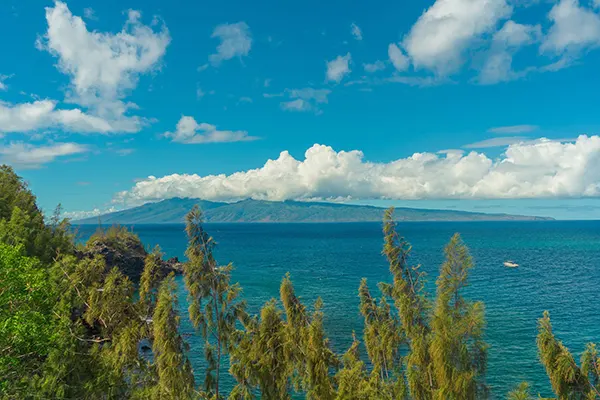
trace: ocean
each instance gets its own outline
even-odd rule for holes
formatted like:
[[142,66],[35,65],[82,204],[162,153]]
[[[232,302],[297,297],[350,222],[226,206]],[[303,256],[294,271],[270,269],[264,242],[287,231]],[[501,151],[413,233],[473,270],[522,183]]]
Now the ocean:
[[[578,359],[587,342],[600,342],[600,221],[505,221],[499,222],[408,222],[399,224],[399,232],[413,245],[411,263],[422,265],[421,269],[428,274],[427,290],[435,294],[435,280],[443,259],[443,247],[455,232],[460,233],[471,252],[475,263],[465,295],[471,300],[481,300],[485,303],[487,324],[486,340],[489,345],[487,382],[491,388],[492,398],[505,398],[507,392],[522,381],[530,382],[536,395],[551,396],[550,383],[538,359],[536,345],[537,322],[545,309],[550,312],[555,333]],[[383,241],[380,223],[289,224],[206,224],[206,228],[218,243],[216,255],[221,265],[232,261],[235,267],[232,280],[240,283],[250,311],[256,313],[265,302],[278,295],[280,280],[290,271],[296,292],[308,306],[320,297],[324,300],[325,328],[335,351],[342,354],[350,345],[353,330],[362,337],[363,324],[358,309],[358,288],[361,278],[366,277],[371,289],[375,291],[377,282],[391,280],[385,258],[381,254]],[[186,246],[186,238],[183,225],[140,225],[133,228],[150,250],[157,243],[169,257],[176,256],[182,259]],[[187,301],[182,278],[178,276],[179,290],[179,305],[182,315],[181,329],[191,347],[190,357],[199,384],[202,380],[203,370],[202,340],[194,333],[187,317]],[[79,226],[82,241],[97,229],[93,226]],[[507,268],[502,265],[508,259],[520,264],[519,268]]]

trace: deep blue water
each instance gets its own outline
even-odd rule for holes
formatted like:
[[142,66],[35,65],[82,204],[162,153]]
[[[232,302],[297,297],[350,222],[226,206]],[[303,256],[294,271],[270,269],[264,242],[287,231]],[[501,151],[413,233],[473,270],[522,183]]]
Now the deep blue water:
[[[549,382],[537,357],[535,341],[537,320],[545,309],[550,311],[555,333],[578,357],[588,341],[600,342],[600,221],[549,221],[511,222],[445,222],[401,223],[400,232],[413,244],[412,262],[420,264],[429,277],[428,290],[433,294],[435,277],[443,259],[443,247],[455,232],[459,232],[470,249],[475,262],[466,294],[470,299],[485,301],[487,322],[486,339],[490,346],[487,378],[494,398],[504,398],[507,391],[525,379],[543,396],[551,395]],[[387,263],[381,254],[382,242],[381,225],[376,223],[350,223],[346,224],[206,224],[207,229],[218,242],[217,258],[222,265],[230,261],[237,267],[232,277],[242,285],[251,312],[257,312],[264,302],[278,295],[279,283],[286,272],[290,271],[297,294],[307,303],[311,303],[319,296],[324,300],[327,332],[337,353],[343,353],[351,342],[351,331],[362,332],[362,321],[358,311],[358,286],[362,277],[367,277],[371,288],[375,290],[376,282],[390,280]],[[187,240],[182,225],[146,225],[133,227],[149,249],[158,243],[167,255],[183,258]],[[202,342],[195,334],[187,338],[191,346],[190,356],[200,383],[202,374]],[[181,277],[179,294],[183,332],[194,332],[186,316],[187,305]],[[97,228],[83,225],[79,230],[84,239]],[[502,263],[510,259],[521,265],[515,269],[505,268]]]

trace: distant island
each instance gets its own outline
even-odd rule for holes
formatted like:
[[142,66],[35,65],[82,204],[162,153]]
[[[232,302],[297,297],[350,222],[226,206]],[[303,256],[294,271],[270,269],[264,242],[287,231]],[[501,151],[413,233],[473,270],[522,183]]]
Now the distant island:
[[[251,223],[293,223],[310,222],[314,223],[341,222],[380,222],[383,216],[384,208],[372,206],[319,202],[283,201],[284,202],[253,200],[249,199],[232,203],[218,202],[186,198],[173,198],[153,203],[149,203],[129,209],[75,221],[72,223],[79,224],[118,224],[172,224],[183,223],[186,213],[197,203],[203,211],[206,222]],[[545,217],[471,212],[452,210],[419,209],[398,207],[395,214],[398,221],[510,221],[553,220],[553,218]]]

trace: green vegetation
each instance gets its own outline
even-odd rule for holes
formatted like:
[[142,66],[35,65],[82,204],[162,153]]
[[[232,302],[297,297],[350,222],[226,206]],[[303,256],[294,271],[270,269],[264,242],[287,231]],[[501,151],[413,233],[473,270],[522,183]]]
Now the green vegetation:
[[[446,247],[433,298],[424,294],[424,273],[409,264],[411,247],[398,233],[392,209],[384,213],[384,254],[389,262],[391,281],[379,283],[380,299],[373,296],[366,280],[361,281],[358,291],[364,324],[362,337],[354,335],[353,343],[342,356],[332,350],[323,325],[324,316],[321,299],[308,307],[297,297],[289,274],[282,279],[279,298],[268,301],[256,316],[248,312],[238,284],[231,282],[232,265],[220,266],[213,256],[215,242],[204,229],[202,212],[196,206],[187,216],[188,247],[183,272],[190,305],[189,317],[205,341],[202,349],[190,349],[179,329],[174,275],[166,272],[159,247],[148,255],[136,235],[118,226],[93,235],[83,249],[76,249],[67,223],[57,214],[46,222],[26,186],[9,167],[0,167],[0,399],[288,399],[299,396],[314,400],[371,399],[459,400],[487,398],[488,390],[485,380],[488,348],[484,341],[485,316],[483,303],[470,301],[462,296],[473,261],[459,235],[453,236]],[[579,362],[555,336],[547,313],[539,321],[537,344],[541,360],[557,399],[600,399],[600,357],[594,344],[588,345]],[[201,383],[195,381],[188,355],[200,351],[208,366]],[[135,274],[125,273],[129,250],[143,254],[142,269]],[[525,381],[506,395],[509,400],[523,400],[536,398]],[[223,386],[223,376],[228,373],[236,382],[233,388]]]
[[202,225],[202,213],[196,205],[186,217],[186,231],[189,241],[189,245],[186,252],[188,260],[184,267],[185,283],[189,293],[190,301],[189,312],[191,320],[195,328],[199,329],[205,341],[204,347],[205,357],[208,364],[204,386],[204,396],[208,398],[220,398],[220,388],[222,357],[231,349],[233,335],[236,330],[236,323],[242,321],[246,317],[245,310],[245,303],[236,301],[241,291],[239,284],[230,285],[231,264],[224,267],[219,267],[213,256],[214,240],[207,234]]
[[46,225],[43,215],[36,205],[36,198],[28,189],[26,184],[17,176],[11,168],[5,165],[0,165],[0,242],[14,246],[22,246],[25,253],[30,256],[35,257],[44,263],[50,263],[57,254],[69,254],[73,249],[72,239],[68,233],[68,221],[60,221],[61,208],[59,204],[51,220]]
[[54,288],[48,280],[46,271],[37,259],[23,256],[23,246],[15,247],[0,243],[0,379],[0,393],[8,388],[9,380],[18,380],[35,370],[39,358],[46,357],[53,344],[52,318],[51,313],[55,296]]
[[132,249],[144,249],[143,245],[139,238],[130,230],[123,226],[114,225],[106,229],[98,228],[96,232],[90,236],[86,244],[87,247],[91,247],[100,245],[109,247],[111,249],[120,251],[124,253]]
[[544,317],[539,320],[537,343],[541,361],[547,372],[553,389],[559,399],[594,399],[600,397],[600,357],[594,344],[589,344],[581,357],[581,365],[578,366],[569,350],[554,336],[548,312],[544,312]]

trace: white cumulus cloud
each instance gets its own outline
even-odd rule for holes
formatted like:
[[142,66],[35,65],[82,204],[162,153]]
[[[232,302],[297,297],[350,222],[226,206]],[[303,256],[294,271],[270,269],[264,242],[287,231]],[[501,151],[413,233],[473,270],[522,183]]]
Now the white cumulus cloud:
[[186,197],[228,201],[249,198],[271,200],[302,199],[443,199],[462,198],[485,199],[563,197],[600,196],[600,137],[583,135],[570,144],[544,139],[510,145],[499,158],[493,159],[483,153],[452,151],[445,154],[419,153],[385,163],[368,162],[361,151],[336,151],[330,147],[316,144],[307,150],[303,160],[294,159],[287,151],[282,151],[277,159],[269,160],[260,168],[224,175],[173,174],[162,177],[151,176],[136,183],[130,190],[118,193],[114,201],[131,204],[176,197]]
[[336,57],[334,60],[326,62],[326,77],[328,81],[332,81],[339,82],[347,75],[351,72],[349,65],[351,61],[351,54],[347,53],[346,55]]
[[48,145],[36,146],[28,143],[16,142],[5,145],[0,145],[0,162],[24,169],[33,169],[38,168],[42,165],[54,161],[57,157],[62,157],[85,153],[90,150],[86,146],[75,143],[56,143]]
[[540,48],[541,52],[560,54],[566,53],[571,56],[575,55],[579,52],[587,48],[600,46],[600,16],[591,9],[581,6],[578,0],[560,0],[551,10],[548,16],[553,23]]
[[160,63],[170,42],[170,35],[165,25],[157,32],[140,22],[141,13],[131,10],[127,13],[127,19],[121,31],[117,33],[109,33],[90,31],[81,17],[73,15],[64,2],[56,1],[53,7],[46,7],[46,18],[48,26],[46,34],[37,41],[38,48],[47,51],[58,59],[57,68],[70,77],[71,83],[67,101],[89,108],[89,112],[100,118],[111,121],[117,126],[127,126],[129,131],[133,130],[132,126],[138,131],[144,121],[142,118],[126,116],[127,111],[134,106],[123,101],[128,92],[136,87],[140,75],[154,70],[160,67]]
[[177,124],[175,132],[167,132],[163,135],[174,142],[186,144],[199,144],[210,143],[231,142],[248,141],[257,140],[258,137],[248,135],[247,131],[238,131],[218,130],[216,126],[206,123],[198,123],[192,116],[182,116]]
[[510,16],[513,8],[504,0],[436,0],[434,4],[422,14],[403,41],[403,46],[416,68],[428,69],[441,76],[448,75],[455,72],[463,65],[465,52],[474,43],[484,35],[495,32],[498,22]]
[[288,96],[289,100],[281,102],[280,107],[284,110],[289,111],[304,112],[309,111],[320,112],[319,105],[328,102],[328,95],[332,92],[327,89],[318,89],[307,87],[308,88],[294,89],[286,89],[285,94]]
[[252,44],[252,39],[249,26],[244,22],[239,22],[234,24],[223,24],[216,27],[212,33],[211,38],[217,38],[221,41],[217,48],[217,53],[210,55],[209,60],[213,66],[217,66],[223,61],[229,60],[235,57],[241,57],[246,56],[249,54]]

